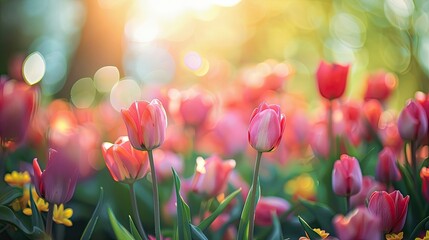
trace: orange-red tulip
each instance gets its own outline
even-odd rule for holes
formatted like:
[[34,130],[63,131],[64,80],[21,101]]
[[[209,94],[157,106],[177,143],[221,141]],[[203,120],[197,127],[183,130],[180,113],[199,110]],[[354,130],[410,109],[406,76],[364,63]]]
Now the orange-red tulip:
[[341,97],[344,92],[346,87],[347,77],[349,69],[349,65],[344,66],[337,64],[329,64],[323,61],[321,61],[318,68],[316,75],[318,87],[320,94],[325,98],[329,100],[335,99]]

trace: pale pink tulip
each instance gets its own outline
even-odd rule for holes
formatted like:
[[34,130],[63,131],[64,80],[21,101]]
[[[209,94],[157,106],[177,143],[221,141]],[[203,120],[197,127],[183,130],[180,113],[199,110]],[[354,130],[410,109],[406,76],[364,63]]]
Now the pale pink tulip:
[[341,215],[337,215],[333,220],[333,224],[337,234],[337,237],[342,240],[379,240],[381,236],[381,229],[380,220],[378,216],[374,215],[365,207],[362,206],[357,208],[346,216]]
[[335,162],[332,175],[332,184],[333,190],[337,195],[342,196],[351,196],[357,194],[361,190],[362,184],[362,174],[359,163],[356,158],[343,154],[340,159]]

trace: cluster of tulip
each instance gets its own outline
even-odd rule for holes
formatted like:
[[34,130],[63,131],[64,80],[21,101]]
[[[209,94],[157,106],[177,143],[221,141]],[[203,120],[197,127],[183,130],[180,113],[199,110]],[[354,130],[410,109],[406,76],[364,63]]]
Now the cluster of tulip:
[[[60,228],[55,229],[53,223],[72,227],[73,209],[63,206],[83,193],[75,192],[82,181],[94,181],[103,187],[103,182],[94,180],[105,165],[114,181],[128,185],[131,213],[129,230],[122,225],[110,206],[107,210],[111,228],[105,232],[121,239],[283,239],[287,237],[305,239],[428,239],[429,209],[429,160],[428,156],[429,132],[429,95],[421,92],[416,93],[415,99],[409,101],[397,118],[386,106],[386,102],[398,81],[392,73],[378,72],[369,77],[367,88],[362,101],[345,101],[342,97],[346,89],[349,67],[321,61],[316,74],[318,89],[325,102],[317,120],[311,123],[304,112],[306,105],[300,98],[284,91],[284,83],[293,71],[288,64],[267,61],[255,67],[244,69],[231,87],[222,89],[215,97],[198,86],[185,91],[160,89],[151,93],[156,99],[149,101],[135,101],[118,115],[110,105],[103,102],[93,109],[74,109],[64,100],[54,100],[46,108],[38,109],[38,90],[12,80],[0,79],[0,137],[2,150],[0,157],[0,174],[5,174],[0,193],[0,236],[17,237],[59,237]],[[99,217],[103,222],[103,189],[92,217],[86,218],[87,226],[79,232],[83,239],[89,239],[94,234]],[[19,158],[19,148],[36,155],[33,149],[48,152],[46,167],[42,172],[37,157],[30,166],[11,159]],[[138,192],[143,190],[152,200],[141,201]],[[252,175],[250,170],[249,157],[255,157]],[[100,139],[118,139],[112,143]],[[151,186],[144,186],[141,182],[151,182]],[[8,172],[18,167],[21,172]],[[148,217],[153,208],[153,221]],[[141,209],[147,214],[141,219]],[[265,101],[279,103],[269,105]]]

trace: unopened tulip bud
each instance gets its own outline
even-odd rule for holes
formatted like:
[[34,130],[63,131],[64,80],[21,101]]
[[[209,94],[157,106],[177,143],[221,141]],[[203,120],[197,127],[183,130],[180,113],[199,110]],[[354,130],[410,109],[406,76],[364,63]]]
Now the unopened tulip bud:
[[340,159],[335,162],[332,175],[332,184],[333,190],[337,195],[342,196],[351,196],[357,194],[361,190],[362,184],[362,174],[359,163],[356,158],[343,154]]
[[255,224],[259,225],[260,226],[271,226],[273,223],[272,218],[272,214],[275,212],[276,216],[280,216],[284,213],[290,209],[290,204],[285,200],[281,198],[277,197],[261,197],[258,202],[256,207],[255,214]]
[[396,87],[397,79],[395,75],[391,73],[387,73],[383,71],[381,71],[371,75],[368,77],[367,88],[364,97],[365,100],[375,99],[383,102],[384,101],[388,99],[392,92],[395,88]]
[[318,85],[319,93],[325,98],[329,100],[335,99],[341,97],[344,93],[346,87],[347,77],[349,69],[348,65],[344,66],[336,64],[329,64],[323,61],[321,61],[318,68],[316,76]]
[[413,100],[410,100],[401,112],[399,116],[398,123],[398,128],[400,135],[403,140],[414,141],[419,141],[423,139],[426,135],[428,130],[428,121],[426,117],[424,109],[417,103]]
[[386,147],[378,154],[379,158],[376,169],[376,179],[384,183],[390,183],[393,181],[398,181],[401,179],[401,175],[398,168],[396,164],[396,157],[394,152],[390,148]]

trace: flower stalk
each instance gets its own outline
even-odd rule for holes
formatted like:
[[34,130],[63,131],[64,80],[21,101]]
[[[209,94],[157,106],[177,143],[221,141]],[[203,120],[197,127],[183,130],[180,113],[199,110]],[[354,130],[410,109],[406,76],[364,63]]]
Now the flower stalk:
[[45,231],[48,236],[52,236],[53,217],[54,207],[55,204],[51,203],[49,205],[48,212],[46,220],[46,229]]
[[160,240],[161,233],[160,222],[160,217],[159,200],[159,196],[157,179],[154,161],[153,154],[152,150],[148,150],[148,153],[150,165],[152,180],[153,192],[154,212],[155,226],[155,230],[156,240]]
[[255,215],[255,208],[256,194],[257,190],[255,188],[256,184],[257,185],[259,170],[262,153],[261,151],[258,151],[258,153],[255,164],[252,182],[252,192],[250,200],[250,209],[249,216],[251,217],[249,225],[249,230],[248,237],[249,235],[249,240],[252,240],[253,238],[254,225]]
[[149,239],[148,238],[144,230],[141,222],[137,205],[136,196],[134,189],[134,183],[131,183],[129,184],[130,188],[130,196],[134,218],[137,226],[137,230],[138,230],[141,237],[145,240]]

